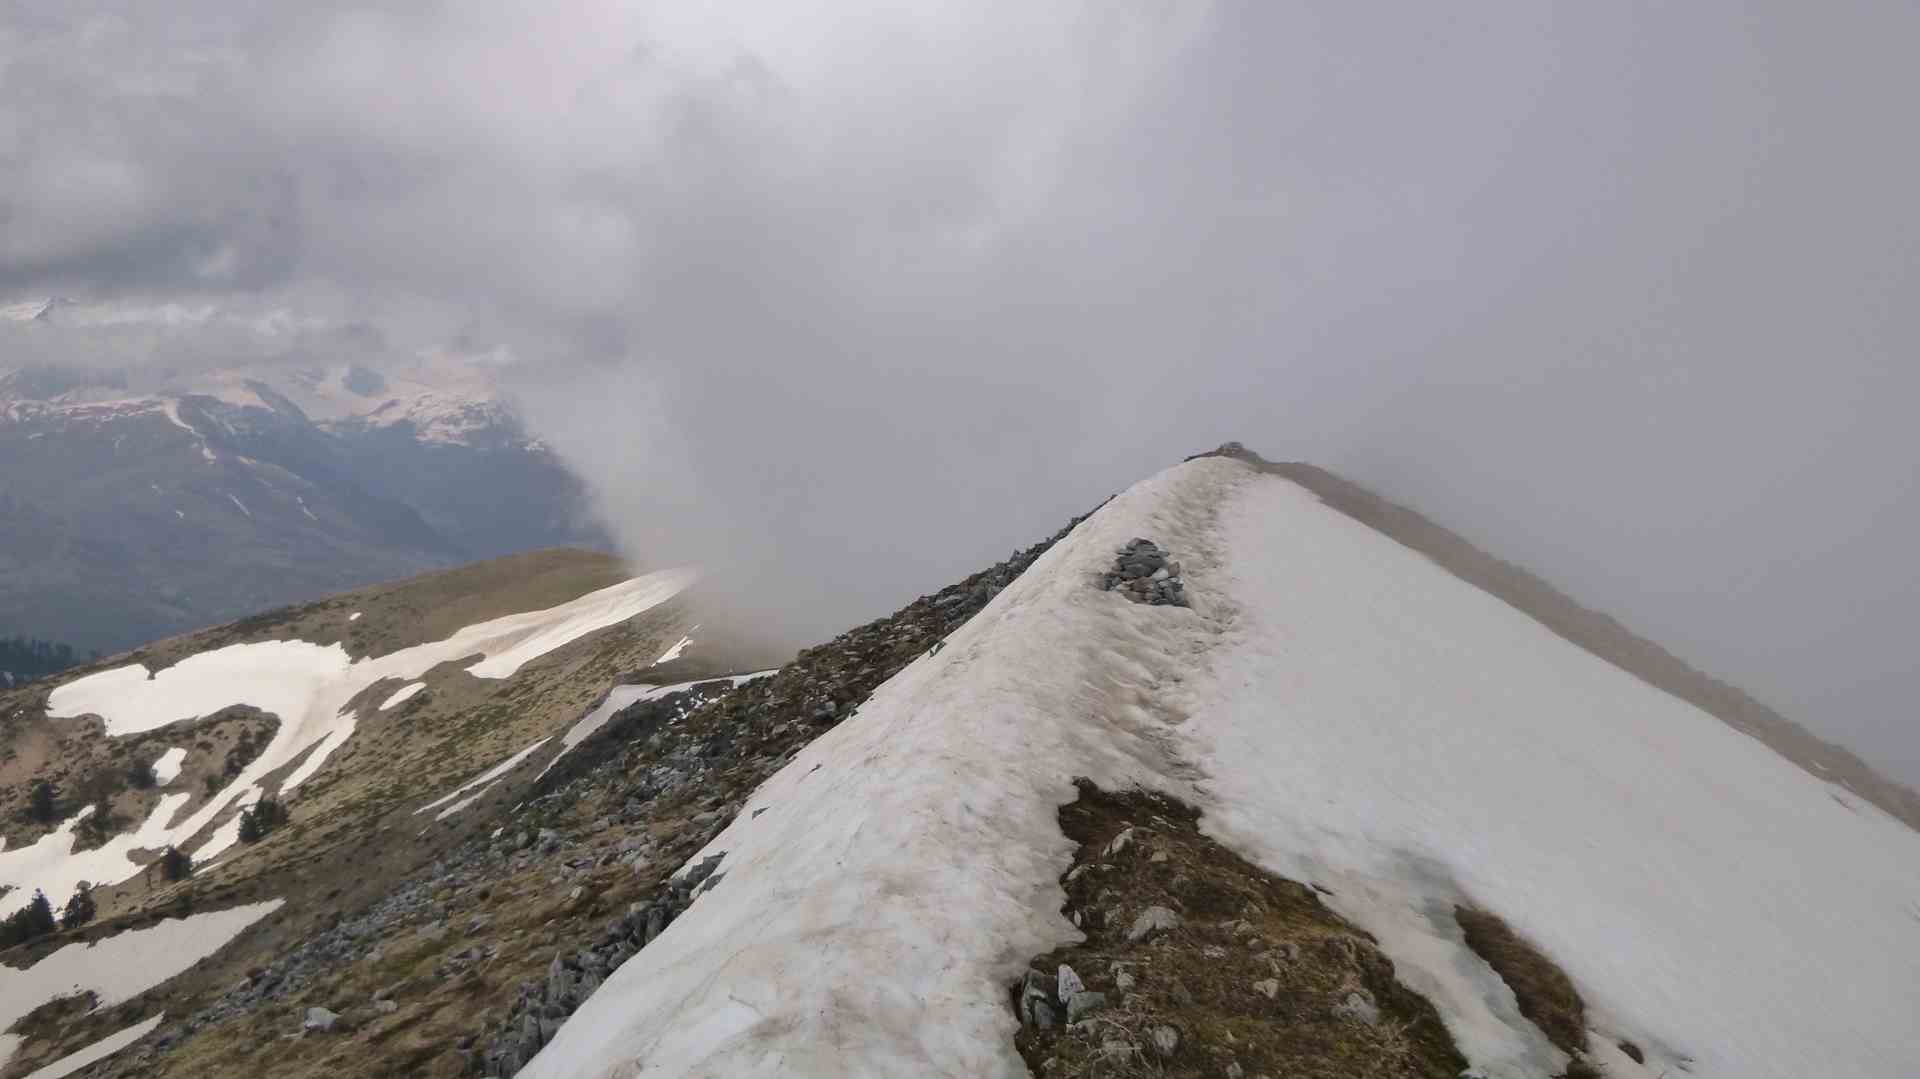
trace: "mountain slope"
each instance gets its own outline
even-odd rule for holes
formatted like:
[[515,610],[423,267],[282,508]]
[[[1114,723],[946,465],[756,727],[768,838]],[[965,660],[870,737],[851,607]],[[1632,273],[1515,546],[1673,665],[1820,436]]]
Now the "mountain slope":
[[[171,981],[117,979],[95,1012],[56,1002],[20,1019],[16,1070],[94,1045],[126,1045],[96,1076],[385,1075],[1282,1075],[1483,1076],[1906,1076],[1916,971],[1901,960],[1920,940],[1920,834],[1645,681],[1243,453],[1198,458],[1140,483],[1048,542],[799,655],[770,676],[721,653],[677,600],[564,646],[478,699],[473,656],[356,695],[362,725],[294,795],[295,825],[152,897],[130,890],[98,948],[140,957],[212,916],[139,922],[191,903],[253,926]],[[501,614],[497,572],[479,567],[163,643],[128,659],[165,671],[241,642],[300,639],[376,663]],[[16,984],[53,984],[75,958],[42,949]],[[601,691],[616,673],[667,685]]]
[[1879,775],[1851,751],[1819,738],[1742,690],[1695,669],[1655,643],[1634,634],[1613,618],[1577,603],[1531,572],[1483,553],[1457,534],[1405,507],[1394,504],[1326,470],[1301,462],[1258,464],[1313,491],[1330,506],[1435,560],[1443,568],[1529,615],[1556,634],[1756,738],[1818,777],[1831,779],[1920,830],[1920,793]]
[[129,387],[127,375],[38,370],[0,372],[0,625],[102,652],[374,581],[543,546],[604,541],[587,522],[581,488],[542,445],[526,436],[510,410],[469,372],[434,370],[407,381],[359,368],[275,368],[206,372],[184,380]]
[[[1405,984],[1434,1001],[1465,1056],[1486,1076],[1539,1076],[1569,1063],[1516,1008],[1498,976],[1464,944],[1452,909],[1468,902],[1500,914],[1557,960],[1590,1003],[1591,1053],[1615,1075],[1907,1075],[1919,978],[1902,956],[1920,944],[1920,836],[1708,716],[1554,636],[1527,617],[1321,503],[1306,490],[1231,459],[1209,457],[1141,483],[1093,516],[945,644],[883,686],[851,719],[810,745],[752,796],[752,807],[687,864],[717,856],[723,880],[591,998],[522,1075],[1023,1074],[1005,994],[1028,957],[1079,936],[1060,912],[1068,844],[1053,816],[1081,775],[1111,790],[1143,785],[1199,806],[1205,832],[1269,871],[1329,889],[1327,904],[1380,939]],[[1184,565],[1193,608],[1126,604],[1096,583],[1133,536],[1153,538]],[[1644,1066],[1611,1045],[1634,1042]]]
[[[204,960],[236,937],[271,952],[391,892],[397,882],[482,828],[488,812],[574,748],[598,701],[650,697],[645,679],[670,683],[759,657],[709,629],[691,646],[686,570],[630,577],[615,559],[591,552],[546,550],[351,593],[165,641],[0,695],[0,907],[17,909],[42,888],[58,910],[81,881],[91,881],[97,921],[14,949],[0,971],[0,1050],[0,1072],[11,1053],[43,1064],[64,1040],[98,1038],[119,1010],[73,1013],[60,994],[89,991],[100,1005],[119,1005],[163,986],[170,997],[208,975]],[[265,795],[292,810],[264,841],[240,843],[239,810]],[[176,883],[155,880],[157,854],[168,844],[195,857],[193,877]],[[55,783],[57,818],[37,824],[24,813],[28,789],[42,779]],[[145,787],[125,778],[137,763],[153,766]],[[241,906],[253,912],[241,920],[219,919]]]

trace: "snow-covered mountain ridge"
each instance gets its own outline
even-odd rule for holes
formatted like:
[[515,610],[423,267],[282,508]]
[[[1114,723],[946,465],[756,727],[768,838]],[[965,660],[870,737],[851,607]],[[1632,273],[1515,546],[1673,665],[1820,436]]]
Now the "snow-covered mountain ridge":
[[[130,1044],[94,1074],[158,1076],[408,1072],[451,1075],[1062,1075],[1723,1076],[1911,1074],[1916,972],[1901,960],[1920,939],[1920,836],[1858,795],[1615,665],[1241,452],[1195,459],[1136,485],[1049,542],[797,656],[776,673],[620,691],[488,748],[414,796],[363,858],[417,827],[465,829],[433,864],[337,904],[296,893],[337,921],[275,914],[193,974],[88,1019],[85,1040],[122,1032]],[[393,681],[368,688],[361,721],[401,733],[422,704],[451,706],[446,668],[424,692]],[[296,792],[295,820],[319,829],[357,771],[359,733]],[[642,662],[682,665],[714,645],[686,616],[652,626]],[[197,910],[281,895],[232,889],[223,862],[193,885]],[[565,692],[565,677],[503,692],[522,707]],[[1489,939],[1502,918],[1530,960]],[[381,650],[443,639],[467,618]],[[1547,1014],[1540,984],[1574,1004]],[[274,835],[250,853],[270,858],[290,837]]]
[[[1204,458],[1140,483],[1095,514],[946,643],[883,686],[851,719],[810,745],[750,798],[753,806],[687,864],[715,857],[726,879],[596,993],[523,1074],[532,1076],[1022,1074],[1005,994],[1025,960],[1079,934],[1060,914],[1066,849],[1053,809],[1073,798],[1071,778],[1171,792],[1201,808],[1204,831],[1271,872],[1328,888],[1327,904],[1376,936],[1408,986],[1432,999],[1466,1058],[1484,1076],[1541,1076],[1569,1064],[1517,1010],[1496,974],[1463,943],[1451,909],[1467,901],[1500,914],[1560,963],[1589,1002],[1594,1057],[1613,1075],[1911,1075],[1920,973],[1906,958],[1920,943],[1920,835],[1706,715],[1545,632],[1532,620],[1328,507],[1302,488],[1230,458]],[[1131,537],[1150,537],[1183,562],[1193,609],[1125,604],[1094,584]],[[1612,1046],[1623,1039],[1642,1050],[1643,1065]]]

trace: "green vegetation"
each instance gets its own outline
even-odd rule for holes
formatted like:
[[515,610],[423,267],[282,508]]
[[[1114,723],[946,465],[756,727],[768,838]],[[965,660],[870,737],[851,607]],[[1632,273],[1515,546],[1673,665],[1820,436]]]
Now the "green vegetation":
[[43,779],[34,784],[30,791],[27,812],[30,819],[39,823],[51,823],[59,816],[59,792],[57,786],[49,780]]
[[240,816],[239,833],[240,840],[247,843],[258,842],[276,828],[289,820],[289,814],[285,807],[270,797],[263,797],[258,803],[242,811]]
[[181,881],[192,876],[194,869],[193,859],[188,855],[170,844],[163,852],[159,862],[164,878],[169,881]]
[[44,893],[36,889],[33,900],[26,906],[15,912],[0,923],[0,949],[52,934],[55,930],[56,924],[51,905]]
[[87,882],[81,882],[67,902],[61,917],[61,928],[70,930],[84,925],[93,920],[97,912],[96,904],[91,894],[91,887]]

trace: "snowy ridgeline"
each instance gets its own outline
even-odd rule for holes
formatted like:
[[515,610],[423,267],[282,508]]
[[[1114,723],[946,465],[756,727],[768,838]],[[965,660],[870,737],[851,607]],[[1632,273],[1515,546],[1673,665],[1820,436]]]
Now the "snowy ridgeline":
[[[131,853],[185,844],[227,813],[226,820],[190,853],[198,862],[214,858],[238,841],[238,810],[262,796],[261,779],[306,753],[305,759],[280,781],[281,792],[294,791],[354,734],[361,712],[347,703],[373,684],[393,678],[407,683],[383,700],[381,708],[394,708],[425,687],[417,679],[442,662],[480,655],[466,670],[476,678],[505,679],[529,662],[586,635],[624,621],[678,594],[697,578],[694,570],[678,569],[647,574],[545,610],[511,615],[463,628],[446,639],[354,661],[339,644],[324,646],[296,640],[239,644],[193,655],[154,675],[138,664],[102,671],[58,686],[48,697],[48,715],[60,718],[99,714],[110,737],[141,733],[238,704],[252,705],[281,719],[272,741],[231,783],[184,819],[174,820],[191,797],[185,793],[166,794],[145,821],[92,850],[74,851],[74,828],[90,807],[32,845],[0,851],[0,884],[14,887],[0,898],[0,916],[24,905],[38,887],[59,907],[80,880],[103,886],[127,880],[140,870]],[[155,766],[163,786],[176,775],[180,761],[170,750]]]
[[[1072,853],[1055,817],[1081,775],[1111,790],[1139,783],[1195,802],[1211,835],[1274,873],[1330,887],[1329,905],[1378,937],[1408,985],[1432,999],[1478,1072],[1495,1079],[1558,1073],[1566,1059],[1517,1013],[1511,994],[1463,944],[1450,910],[1461,901],[1500,913],[1561,963],[1587,998],[1595,1043],[1628,1037],[1646,1051],[1645,1067],[1607,1052],[1611,1075],[1745,1077],[1825,1075],[1906,1079],[1914,1074],[1920,975],[1920,836],[1783,761],[1755,741],[1604,663],[1289,483],[1232,460],[1208,457],[1136,484],[1057,545],[936,652],[913,663],[754,793],[746,812],[688,863],[722,852],[723,880],[593,995],[522,1075],[546,1078],[690,1074],[1024,1076],[1005,990],[1029,957],[1075,939],[1056,881]],[[1139,535],[1180,554],[1190,608],[1129,603],[1100,587],[1119,547]]]

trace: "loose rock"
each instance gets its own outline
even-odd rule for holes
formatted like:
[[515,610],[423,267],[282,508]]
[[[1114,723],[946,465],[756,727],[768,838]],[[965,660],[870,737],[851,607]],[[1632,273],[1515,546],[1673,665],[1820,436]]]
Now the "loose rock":
[[1378,1008],[1370,994],[1363,989],[1348,994],[1344,1000],[1332,1009],[1334,1016],[1341,1019],[1363,1023],[1370,1026],[1378,1023],[1380,1017]]
[[1170,909],[1163,906],[1149,906],[1137,917],[1127,934],[1127,938],[1130,943],[1139,943],[1148,939],[1157,932],[1168,931],[1178,927],[1180,923],[1179,915]]

